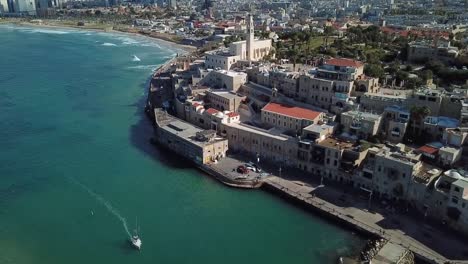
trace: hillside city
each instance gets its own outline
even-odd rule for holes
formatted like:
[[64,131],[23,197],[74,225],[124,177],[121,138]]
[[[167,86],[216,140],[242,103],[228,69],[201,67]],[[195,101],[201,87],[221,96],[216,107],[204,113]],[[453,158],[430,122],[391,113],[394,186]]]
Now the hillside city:
[[[355,217],[380,214],[383,219],[397,215],[397,219],[380,230],[386,238],[384,229],[393,230],[402,236],[410,237],[408,244],[419,243],[420,253],[404,243],[396,244],[394,250],[411,251],[430,263],[456,263],[468,260],[468,249],[463,245],[468,233],[468,0],[362,0],[310,1],[280,0],[252,1],[244,0],[158,1],[124,2],[120,1],[0,0],[1,21],[19,21],[34,24],[71,25],[82,27],[111,29],[131,32],[175,42],[187,49],[155,72],[151,78],[146,111],[155,124],[155,141],[209,170],[218,171],[230,185],[256,187],[264,182],[282,183],[282,179],[301,182],[300,188],[311,187],[322,200],[334,203],[338,209],[356,207],[360,212],[348,213]],[[412,263],[403,257],[393,262],[379,262],[379,257],[371,263]],[[419,234],[415,228],[428,227]],[[351,203],[356,196],[359,202]]]

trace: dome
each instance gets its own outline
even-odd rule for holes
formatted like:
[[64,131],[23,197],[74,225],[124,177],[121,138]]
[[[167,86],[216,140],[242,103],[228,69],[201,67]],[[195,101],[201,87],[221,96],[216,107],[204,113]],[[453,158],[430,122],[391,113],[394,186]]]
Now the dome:
[[223,118],[224,116],[225,115],[221,112],[218,112],[218,114],[217,112],[215,116],[219,118]]
[[464,178],[457,170],[453,169],[450,170],[445,172],[444,174],[447,176],[458,180],[458,179],[462,179]]

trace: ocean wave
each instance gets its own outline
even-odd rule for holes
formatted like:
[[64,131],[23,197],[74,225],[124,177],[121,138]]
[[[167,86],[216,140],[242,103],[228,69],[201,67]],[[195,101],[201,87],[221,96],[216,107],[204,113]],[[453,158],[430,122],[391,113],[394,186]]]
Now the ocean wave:
[[117,37],[118,40],[122,42],[123,45],[136,45],[140,43],[140,42],[132,38],[128,37]]
[[21,30],[22,32],[29,33],[36,33],[53,34],[67,34],[71,33],[70,31],[66,31],[55,29],[43,29],[39,28],[37,29],[25,29]]
[[117,45],[113,43],[109,43],[107,42],[100,45],[105,46],[117,46]]

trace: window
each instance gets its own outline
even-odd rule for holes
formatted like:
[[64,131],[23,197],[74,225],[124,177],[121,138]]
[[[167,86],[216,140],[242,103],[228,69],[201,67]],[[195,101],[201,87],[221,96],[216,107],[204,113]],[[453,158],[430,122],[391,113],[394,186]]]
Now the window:
[[337,166],[337,160],[334,160],[334,166]]
[[326,163],[329,164],[330,164],[330,160],[331,159],[327,158]]
[[458,204],[458,197],[454,196],[452,198],[452,202],[456,204]]
[[459,187],[455,187],[454,190],[456,192],[460,192],[460,191]]

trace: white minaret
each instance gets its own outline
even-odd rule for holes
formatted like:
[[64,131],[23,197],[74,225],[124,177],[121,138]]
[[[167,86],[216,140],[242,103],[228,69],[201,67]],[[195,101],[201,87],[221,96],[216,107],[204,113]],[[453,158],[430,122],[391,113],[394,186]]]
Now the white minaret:
[[254,52],[254,31],[253,18],[251,14],[249,14],[248,17],[247,33],[246,44],[247,60],[251,62],[254,58],[253,54]]

